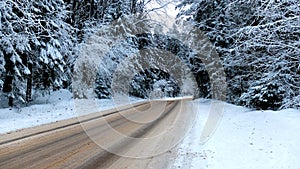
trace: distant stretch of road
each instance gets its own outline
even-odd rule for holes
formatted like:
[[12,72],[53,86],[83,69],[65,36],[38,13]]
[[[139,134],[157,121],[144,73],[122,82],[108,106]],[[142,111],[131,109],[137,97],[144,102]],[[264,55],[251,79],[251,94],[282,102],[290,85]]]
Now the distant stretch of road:
[[[174,126],[175,121],[183,125],[185,122],[179,120],[184,120],[188,115],[188,103],[192,99],[165,100],[147,101],[128,106],[124,106],[119,108],[91,114],[76,118],[62,121],[37,127],[26,129],[8,134],[0,135],[0,169],[40,169],[49,168],[92,169],[96,168],[105,169],[120,169],[169,168],[174,161],[176,154],[171,151],[176,140],[181,137],[184,130],[179,130],[178,125]],[[133,138],[145,138],[145,140],[126,139],[126,137]],[[179,116],[179,111],[184,116]],[[156,138],[152,140],[146,138]],[[137,157],[140,153],[141,158]],[[120,136],[126,136],[124,139]]]

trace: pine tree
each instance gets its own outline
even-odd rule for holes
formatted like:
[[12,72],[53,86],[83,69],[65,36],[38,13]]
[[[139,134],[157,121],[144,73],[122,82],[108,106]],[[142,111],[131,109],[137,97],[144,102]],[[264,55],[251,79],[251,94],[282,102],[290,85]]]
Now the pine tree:
[[63,81],[67,81],[69,77],[68,73],[71,73],[65,68],[69,68],[67,64],[69,60],[75,54],[72,54],[75,39],[71,35],[72,28],[64,22],[67,12],[62,1],[58,0],[48,1],[32,1],[24,0],[18,1],[10,0],[0,1],[1,10],[0,16],[1,20],[0,39],[1,53],[3,53],[5,64],[3,92],[8,93],[9,101],[9,105],[13,106],[13,100],[15,97],[15,104],[26,103],[31,100],[32,88],[39,90],[51,90],[59,88],[63,86]]
[[[299,4],[297,0],[281,1],[274,1],[270,0],[266,1],[242,1],[224,0],[210,1],[208,0],[194,1],[187,0],[177,7],[184,9],[189,3],[190,7],[186,10],[182,10],[180,16],[189,16],[208,37],[215,46],[222,60],[227,74],[228,90],[228,101],[238,104],[242,104],[260,109],[273,109],[300,106],[295,100],[299,100],[300,75],[296,72],[299,64],[299,55],[300,51],[299,44],[300,29],[299,24]],[[264,105],[258,103],[257,98],[264,98]],[[275,96],[265,96],[268,93]]]

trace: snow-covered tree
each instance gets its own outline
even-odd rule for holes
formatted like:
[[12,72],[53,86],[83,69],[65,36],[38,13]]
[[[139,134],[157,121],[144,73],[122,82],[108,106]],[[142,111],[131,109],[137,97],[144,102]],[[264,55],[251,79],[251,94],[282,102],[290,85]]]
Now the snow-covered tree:
[[[244,104],[250,107],[273,109],[299,106],[296,100],[299,98],[300,76],[298,68],[300,60],[299,59],[300,50],[299,41],[300,34],[299,19],[300,15],[299,4],[298,0],[278,1],[270,0],[264,1],[260,0],[256,1],[250,1],[244,0],[240,1],[228,0],[218,0],[214,1],[204,0],[191,1],[187,0],[182,3],[178,7],[182,9],[180,16],[184,16],[195,21],[196,25],[203,31],[216,46],[222,60],[226,71],[228,84],[228,99],[230,102]],[[189,5],[188,9],[184,8]]]
[[[99,37],[95,36],[89,47],[92,47],[86,51],[95,51],[97,52],[91,52],[85,57],[90,58],[91,56],[102,57],[99,63],[99,72],[96,79],[96,92],[100,98],[109,98],[113,92],[110,90],[113,77],[114,77],[117,69],[120,69],[121,73],[131,76],[133,74],[129,87],[129,94],[139,97],[148,98],[151,92],[154,88],[154,85],[157,81],[164,80],[168,82],[160,89],[167,96],[177,96],[180,94],[186,94],[188,93],[197,96],[196,84],[190,81],[193,81],[192,76],[199,76],[197,83],[199,82],[208,80],[204,70],[201,61],[197,60],[195,55],[185,45],[180,43],[180,41],[162,34],[155,34],[147,33],[134,35],[130,33],[129,29],[135,29],[135,27],[119,26],[126,30],[122,31],[126,35],[123,40],[114,46],[109,48],[104,46],[113,43],[106,40],[114,38],[106,34]],[[96,51],[95,46],[102,49],[108,50],[107,53],[100,51]],[[184,82],[188,82],[190,84],[185,84],[185,89],[180,90]],[[202,85],[199,83],[201,88],[207,90],[208,86]],[[150,32],[152,31],[147,29],[140,31]],[[122,79],[115,79],[115,81],[119,81],[123,83]],[[201,93],[205,98],[205,93]],[[193,74],[189,74],[188,72],[193,72]],[[142,26],[138,28],[146,28]],[[133,36],[126,37],[131,34]],[[164,54],[162,51],[168,52]],[[186,88],[190,86],[190,90]],[[96,67],[91,65],[90,67]],[[197,67],[202,66],[202,68]]]
[[[83,63],[80,68],[76,67],[76,69],[85,69],[81,72],[73,72],[73,66],[76,60],[77,52],[77,43],[86,42],[89,36],[97,32],[102,28],[105,32],[106,27],[110,22],[117,21],[119,18],[145,11],[156,11],[149,9],[145,10],[145,6],[152,1],[128,0],[110,0],[106,1],[90,0],[86,1],[80,0],[55,0],[51,1],[43,0],[39,1],[19,0],[4,0],[0,2],[0,41],[0,88],[8,97],[10,106],[29,102],[31,99],[32,90],[44,92],[70,86],[70,79],[71,73],[82,75],[80,79],[86,79],[94,74],[93,70],[90,66],[91,63]],[[129,40],[136,35],[132,32],[138,29],[150,28],[151,24],[147,25],[142,19],[137,26],[136,20],[132,20],[126,25],[121,25],[119,30],[126,34],[128,42],[129,48],[116,46],[112,49],[112,53],[108,53],[108,59],[103,61],[109,65],[119,63],[124,57],[129,55],[145,44],[141,40],[136,47]],[[103,93],[99,97],[106,97],[110,92],[110,84],[108,83],[114,70],[112,70],[113,66],[106,70],[105,64],[103,73],[100,72],[98,78],[86,80],[98,84],[96,91],[98,94]],[[102,49],[106,48],[111,35],[107,35],[103,43]],[[79,97],[86,97],[82,92],[78,92]],[[149,32],[147,29],[142,31]],[[131,29],[131,32],[125,32]]]
[[3,53],[4,52],[0,51],[0,93],[2,96],[2,91],[4,82],[3,75],[5,71],[5,67],[3,66],[5,66],[5,62]]
[[22,1],[10,0],[5,0],[0,2],[0,23],[0,40],[1,52],[5,62],[5,70],[2,75],[2,79],[4,79],[3,91],[8,94],[10,104],[8,105],[12,106],[14,97],[17,102],[25,103],[31,100],[32,88],[33,87],[38,90],[52,89],[62,87],[63,85],[63,81],[67,81],[69,77],[67,67],[67,63],[73,55],[74,40],[71,34],[71,27],[64,22],[67,12],[63,1],[59,0],[48,1],[46,0],[38,1],[20,0]]
[[65,0],[67,5],[67,9],[71,12],[68,16],[67,22],[69,23],[77,29],[76,33],[78,34],[80,41],[83,41],[90,36],[96,32],[98,28],[99,30],[103,24],[109,23],[123,16],[137,13],[143,11],[143,1],[135,0],[77,0]]

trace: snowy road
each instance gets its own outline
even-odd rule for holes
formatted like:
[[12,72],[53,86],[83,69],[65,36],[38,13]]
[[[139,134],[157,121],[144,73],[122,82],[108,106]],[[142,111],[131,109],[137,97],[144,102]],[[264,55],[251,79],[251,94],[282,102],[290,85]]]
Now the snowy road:
[[[300,139],[300,111],[295,109],[289,109],[278,111],[254,111],[241,107],[225,103],[223,117],[208,141],[203,145],[200,140],[203,129],[212,108],[212,100],[199,99],[192,101],[169,100],[153,100],[150,105],[145,101],[133,103],[138,107],[132,109],[127,106],[119,107],[120,112],[116,113],[117,109],[107,110],[83,116],[66,120],[9,133],[5,135],[0,135],[0,168],[10,169],[29,168],[107,168],[116,169],[125,168],[142,169],[146,168],[187,169],[253,169],[257,168],[270,169],[299,169]],[[81,105],[87,109],[82,108],[83,112],[94,110],[89,102],[83,100]],[[139,138],[146,138],[143,140],[131,140],[127,138],[120,138],[112,129],[124,135]],[[152,137],[159,138],[155,140],[148,139]]]
[[[178,125],[174,125],[175,121],[183,125],[186,123],[181,120],[186,120],[191,116],[187,113],[181,113],[184,117],[179,117],[179,113],[187,110],[189,107],[189,101],[183,100],[175,101],[154,101],[150,102],[136,103],[136,107],[130,108],[123,106],[121,111],[109,110],[98,113],[91,114],[75,119],[75,118],[33,128],[23,130],[6,135],[2,135],[0,141],[0,168],[10,169],[18,168],[47,168],[132,168],[140,169],[143,168],[170,168],[174,162],[176,154],[172,149],[180,140],[187,129],[179,130]],[[112,128],[121,135],[118,135],[110,129]],[[143,138],[140,140],[133,140],[131,138]],[[128,138],[123,138],[125,134]],[[169,126],[175,126],[174,128]]]

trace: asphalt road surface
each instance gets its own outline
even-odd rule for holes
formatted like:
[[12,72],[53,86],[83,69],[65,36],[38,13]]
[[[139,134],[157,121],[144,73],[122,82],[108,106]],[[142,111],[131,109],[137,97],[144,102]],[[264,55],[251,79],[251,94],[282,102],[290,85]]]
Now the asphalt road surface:
[[190,99],[181,99],[165,101],[161,100],[151,101],[147,101],[128,106],[118,107],[120,108],[90,114],[67,120],[41,126],[22,130],[8,134],[0,135],[0,169],[36,169],[51,168],[92,169],[96,168],[107,169],[137,169],[152,168],[156,169],[165,168],[172,168],[176,155],[176,146],[181,140],[186,132],[192,124],[193,117],[191,110]]

